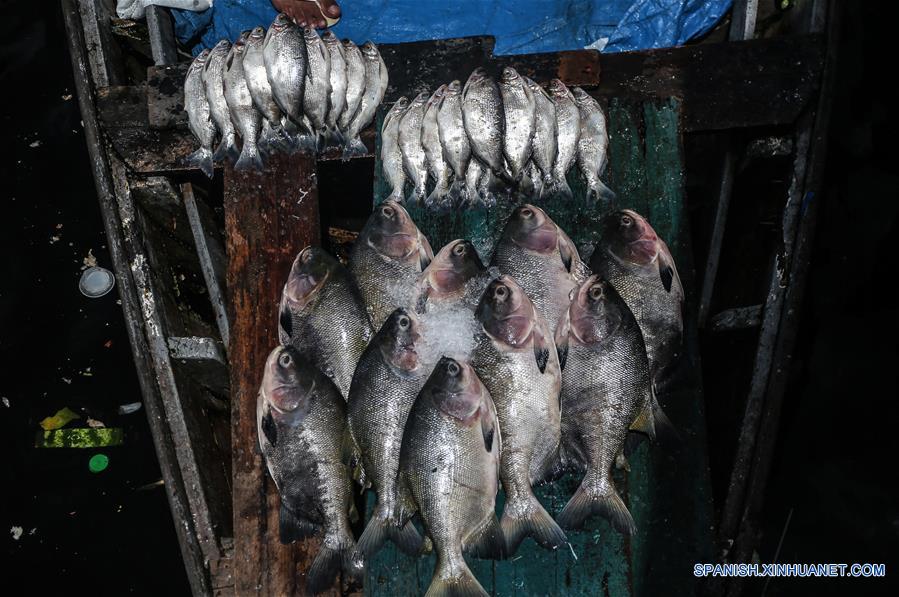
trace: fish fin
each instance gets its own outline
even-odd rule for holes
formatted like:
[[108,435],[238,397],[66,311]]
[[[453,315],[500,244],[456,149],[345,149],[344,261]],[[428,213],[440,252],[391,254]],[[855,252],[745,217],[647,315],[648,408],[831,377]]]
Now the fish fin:
[[463,177],[456,177],[448,190],[446,198],[447,208],[456,205],[461,205],[467,199],[468,193],[467,186]]
[[629,428],[630,430],[646,434],[652,440],[654,440],[656,436],[652,406],[650,401],[647,401],[644,407],[637,416]]
[[288,307],[285,305],[283,299],[279,315],[278,335],[280,344],[285,345],[290,344],[291,337],[293,330],[293,319]]
[[533,340],[533,350],[538,368],[541,374],[545,372],[549,360],[550,352],[550,348],[549,343],[539,326],[535,326],[532,332]]
[[403,190],[403,186],[392,189],[390,195],[384,200],[386,201],[391,200],[400,203],[404,202]]
[[554,340],[560,363],[560,369],[564,370],[567,360],[569,345],[570,323],[570,314],[567,308],[561,316],[556,328],[555,336]]
[[224,136],[213,155],[213,162],[219,162],[229,157],[232,161],[237,159],[240,153],[236,145],[235,139],[233,135],[229,136]]
[[675,265],[674,260],[666,244],[660,240],[661,248],[659,253],[658,262],[660,277],[666,291],[670,293],[675,279],[679,287],[682,287],[681,281]]
[[395,523],[405,524],[409,522],[419,509],[407,484],[404,476],[401,474],[397,476],[396,493],[396,508],[394,512]]
[[622,451],[616,456],[615,463],[615,467],[620,470],[630,472],[631,468],[627,459],[627,458]]
[[258,147],[254,144],[245,143],[239,158],[234,167],[235,171],[258,170],[256,171],[262,170],[264,166]]
[[460,565],[450,568],[443,558],[439,558],[431,583],[424,597],[490,597],[484,589],[463,560]]
[[324,145],[338,147],[345,145],[345,139],[343,135],[337,127],[335,126],[326,128],[323,135],[324,139]]
[[279,539],[282,544],[289,544],[301,539],[312,536],[316,531],[316,527],[309,521],[297,515],[288,508],[282,503],[280,507],[279,516]]
[[588,517],[594,514],[599,514],[607,518],[614,528],[624,534],[634,534],[636,530],[634,520],[609,479],[601,479],[595,474],[588,470],[587,474],[575,493],[560,513],[556,519],[560,527],[572,530],[581,528]]
[[517,500],[507,500],[504,509],[500,523],[506,543],[506,551],[509,556],[513,555],[522,541],[529,535],[542,547],[549,549],[556,549],[568,542],[565,534],[558,525],[550,516],[532,493]]
[[543,189],[543,193],[542,197],[545,199],[555,198],[557,197],[565,200],[569,200],[573,199],[573,193],[565,177],[564,176],[559,179],[553,178],[552,181],[546,183]]
[[361,456],[361,450],[356,441],[349,428],[346,429],[341,445],[341,456],[342,462],[351,470],[351,478],[365,489],[367,482],[367,477]]
[[323,542],[307,573],[306,588],[309,594],[321,593],[331,587],[337,576],[338,572],[342,570],[348,579],[360,581],[364,572],[364,562],[350,536],[332,546],[327,540]]
[[467,555],[481,559],[503,560],[506,556],[506,543],[501,526],[495,514],[491,511],[479,527],[472,531],[466,539],[463,546],[463,552]]
[[346,161],[352,158],[366,155],[368,151],[366,147],[358,135],[346,142],[342,156],[342,160]]
[[597,178],[595,182],[595,185],[588,188],[586,199],[588,203],[601,202],[612,204],[616,197],[616,193],[610,189],[610,188]]
[[270,412],[266,412],[261,419],[261,427],[264,435],[272,446],[277,446],[277,427]]
[[404,553],[411,556],[421,555],[423,544],[423,539],[410,519],[402,527],[398,527],[395,523],[386,513],[382,514],[376,513],[369,521],[358,542],[358,550],[369,560],[378,552],[386,540],[392,541]]
[[675,426],[666,415],[653,391],[651,403],[652,415],[657,433],[657,437],[660,442],[667,444],[678,443],[682,440],[680,434]]
[[427,239],[423,234],[419,233],[419,264],[422,272],[426,269],[429,264],[433,261],[434,257],[433,251]]
[[212,179],[214,175],[213,154],[211,150],[205,147],[201,147],[184,159],[184,164],[190,167],[199,169],[210,179]]

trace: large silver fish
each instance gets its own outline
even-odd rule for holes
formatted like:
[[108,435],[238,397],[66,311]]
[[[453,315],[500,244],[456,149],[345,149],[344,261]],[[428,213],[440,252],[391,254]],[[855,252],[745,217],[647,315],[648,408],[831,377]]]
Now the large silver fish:
[[306,43],[308,67],[306,74],[305,92],[303,98],[303,107],[304,113],[311,121],[317,141],[316,146],[322,149],[326,133],[326,118],[329,112],[331,88],[330,79],[330,53],[316,30],[311,27],[307,27],[302,31]]
[[[294,135],[305,128],[303,124],[303,104],[307,67],[307,53],[302,31],[286,14],[281,13],[276,18],[267,32],[263,47],[263,58],[274,100],[286,118],[285,125],[289,134]],[[299,146],[308,144],[308,136],[295,140]]]
[[425,151],[422,145],[422,125],[425,109],[428,103],[429,93],[423,92],[414,98],[401,118],[399,128],[399,145],[402,152],[404,166],[408,179],[412,185],[412,190],[407,200],[410,203],[423,201],[425,197],[428,172]]
[[373,334],[365,309],[349,274],[337,260],[320,248],[308,247],[300,252],[294,262],[283,290],[279,311],[279,337],[281,344],[292,345],[333,381],[345,398],[348,394],[355,366]]
[[400,97],[388,112],[383,121],[381,135],[381,166],[385,177],[392,190],[386,200],[399,201],[404,201],[404,189],[406,177],[403,161],[403,155],[399,145],[399,127],[402,116],[410,104],[406,97]]
[[481,326],[472,357],[472,365],[487,388],[496,406],[503,443],[500,474],[506,498],[501,524],[509,555],[514,553],[523,539],[530,535],[543,547],[554,549],[567,542],[565,535],[535,496],[531,486],[544,480],[557,463],[561,431],[559,397],[561,386],[561,374],[559,361],[551,330],[522,289],[511,277],[504,275],[489,284],[478,306],[476,315]]
[[453,173],[454,179],[450,192],[450,198],[456,202],[465,202],[468,198],[468,188],[466,182],[466,174],[471,155],[471,148],[464,125],[462,109],[462,88],[459,80],[454,80],[445,88],[443,98],[438,108],[438,128],[440,143],[443,148],[443,154],[446,161]]
[[372,557],[388,538],[408,554],[415,555],[420,552],[422,539],[410,521],[400,528],[397,522],[396,484],[403,432],[409,412],[434,363],[423,363],[416,346],[421,343],[420,324],[412,311],[400,308],[392,313],[363,354],[356,368],[348,400],[349,425],[353,438],[361,453],[365,480],[373,485],[378,497],[374,511],[359,541],[359,549],[367,559]]
[[224,66],[231,47],[229,40],[221,40],[210,52],[203,70],[203,81],[212,117],[221,136],[221,140],[213,156],[213,160],[219,161],[227,157],[235,161],[239,155],[236,139],[236,132],[225,97],[224,86]]
[[405,521],[417,509],[437,554],[437,562],[427,596],[450,595],[488,595],[466,565],[463,554],[499,558],[504,557],[504,541],[494,510],[499,481],[501,438],[494,405],[487,391],[470,365],[444,356],[436,366],[412,407],[403,437],[400,461],[400,489]]
[[349,125],[356,113],[360,104],[365,87],[365,62],[361,51],[351,40],[344,40],[347,77],[346,104],[338,119],[338,125],[341,132],[346,135]]
[[372,324],[379,329],[388,316],[397,308],[411,306],[419,276],[433,258],[433,253],[427,240],[417,227],[408,212],[397,202],[386,201],[375,208],[354,245],[350,258],[349,268],[360,290]]
[[232,120],[236,126],[241,137],[242,145],[241,154],[234,167],[237,171],[252,169],[263,169],[263,164],[257,143],[262,126],[262,116],[256,109],[246,81],[243,62],[247,47],[246,42],[249,33],[245,32],[233,45],[225,62],[224,85],[225,96]]
[[213,178],[213,148],[217,131],[216,126],[212,118],[210,106],[203,81],[203,69],[211,51],[207,49],[201,52],[193,61],[189,67],[184,86],[185,106],[188,116],[190,130],[200,143],[200,148],[185,159],[186,163],[198,168],[209,178]]
[[554,331],[570,300],[570,293],[586,276],[586,269],[580,258],[576,247],[570,239],[542,209],[529,204],[525,204],[515,209],[508,221],[495,251],[492,262],[503,273],[509,274],[520,284],[546,321],[550,328]]
[[328,30],[323,34],[322,39],[330,54],[330,85],[329,108],[325,121],[326,129],[329,143],[342,144],[342,136],[338,128],[338,120],[340,115],[346,108],[347,78],[346,52],[342,43],[332,31]]
[[567,198],[572,198],[572,193],[566,178],[566,174],[577,159],[577,152],[580,135],[580,113],[572,93],[563,82],[558,79],[553,79],[549,85],[555,106],[557,137],[557,152],[552,171],[552,184],[544,190],[544,196],[556,195]]
[[378,107],[383,100],[388,84],[388,75],[386,66],[375,44],[367,41],[362,48],[364,66],[365,82],[364,90],[358,108],[347,127],[345,136],[347,145],[344,151],[344,158],[346,159],[355,155],[364,155],[367,151],[359,136],[361,132],[373,119]]
[[539,171],[540,177],[539,181],[532,176],[534,183],[542,188],[551,187],[553,179],[553,167],[557,153],[558,139],[555,104],[547,92],[533,80],[526,78],[526,82],[533,95],[535,102],[535,131],[532,146],[532,163]]
[[591,514],[602,514],[622,533],[635,533],[634,521],[616,489],[610,472],[622,449],[628,431],[653,398],[648,359],[639,326],[624,301],[609,282],[594,274],[579,287],[556,333],[556,342],[564,364],[561,401],[563,449],[565,463],[586,472],[580,486],[557,518],[558,525],[567,529],[579,529]]
[[263,123],[258,144],[262,150],[268,150],[284,144],[286,140],[282,127],[283,114],[274,99],[272,90],[265,67],[264,58],[264,46],[266,35],[265,29],[260,26],[252,30],[246,41],[247,48],[243,60],[243,67],[246,83],[255,107],[263,117]]
[[281,542],[286,544],[313,535],[321,535],[322,543],[306,575],[306,588],[309,594],[318,593],[330,587],[339,571],[354,579],[361,580],[364,570],[363,562],[357,554],[348,514],[352,506],[351,484],[342,453],[347,432],[345,404],[334,385],[292,347],[279,346],[271,352],[267,360],[257,401],[257,428],[259,445],[269,472],[278,490],[281,500],[279,532]]
[[597,101],[577,86],[573,92],[574,98],[580,112],[580,134],[578,144],[577,163],[588,185],[587,199],[595,201],[601,199],[609,201],[614,200],[615,194],[600,178],[605,172],[608,162],[608,150],[609,140],[605,115]]
[[475,248],[469,240],[457,239],[449,243],[438,252],[422,274],[418,284],[416,301],[416,310],[421,313],[427,312],[430,307],[437,306],[458,305],[472,309],[476,306],[489,280],[488,270],[483,264]]
[[425,153],[428,171],[435,182],[435,186],[432,192],[425,200],[426,205],[435,206],[442,204],[450,189],[451,170],[443,155],[443,148],[441,144],[439,135],[438,114],[439,106],[444,96],[446,85],[441,85],[429,98],[425,107],[421,129],[421,143]]
[[533,94],[524,80],[513,67],[505,67],[502,72],[500,87],[504,117],[504,127],[503,154],[513,181],[519,182],[523,172],[531,156],[533,139],[535,130],[535,101]]
[[[632,311],[643,333],[656,391],[660,395],[665,395],[682,349],[684,290],[673,258],[665,242],[660,238],[646,219],[632,210],[622,210],[605,217],[601,242],[596,248],[590,262],[592,269],[611,282]],[[667,420],[654,404],[656,421],[666,426]]]
[[477,68],[470,76],[464,87],[462,106],[464,123],[473,154],[495,173],[503,172],[503,143],[505,123],[502,98],[499,87],[483,68]]

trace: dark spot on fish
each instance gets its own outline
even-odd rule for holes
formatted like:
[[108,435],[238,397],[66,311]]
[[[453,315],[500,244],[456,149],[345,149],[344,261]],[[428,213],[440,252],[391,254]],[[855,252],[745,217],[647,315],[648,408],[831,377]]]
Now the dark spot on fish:
[[436,473],[438,469],[439,468],[435,467],[431,470],[431,473]]
[[285,308],[281,312],[279,318],[279,324],[284,333],[289,337],[293,336],[292,335],[292,318],[289,310]]
[[492,452],[492,447],[494,436],[495,430],[492,426],[484,436],[485,445],[487,452]]
[[670,293],[671,289],[673,280],[673,271],[671,267],[667,266],[660,267],[660,274],[661,280],[666,291]]
[[276,446],[277,436],[277,428],[270,412],[266,412],[262,419],[261,424],[263,433],[272,446]]
[[233,62],[234,56],[232,53],[231,56],[230,54],[226,63],[226,68],[230,70],[231,67]]

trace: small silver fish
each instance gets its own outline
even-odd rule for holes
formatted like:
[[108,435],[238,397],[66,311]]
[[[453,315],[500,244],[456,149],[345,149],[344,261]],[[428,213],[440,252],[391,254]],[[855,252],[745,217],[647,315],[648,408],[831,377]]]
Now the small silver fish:
[[346,109],[347,75],[346,52],[342,43],[332,31],[328,30],[323,34],[322,39],[330,55],[330,85],[329,110],[325,120],[327,140],[330,144],[341,145],[343,140],[337,124],[340,114]]
[[263,120],[262,130],[258,144],[260,148],[266,151],[282,145],[287,141],[282,125],[283,114],[273,97],[272,90],[265,67],[263,51],[266,33],[265,29],[260,26],[253,29],[246,41],[247,46],[243,61],[244,76],[254,105],[262,116]]
[[402,152],[405,171],[413,188],[407,200],[410,203],[422,202],[425,198],[428,173],[427,158],[422,143],[422,123],[429,96],[428,92],[423,92],[414,98],[401,118],[399,128],[399,145]]
[[239,155],[236,139],[236,133],[224,93],[224,68],[226,59],[232,46],[228,40],[221,40],[211,51],[203,69],[203,81],[212,117],[221,136],[221,140],[218,147],[213,155],[213,160],[219,161],[228,157],[235,161]]
[[371,123],[379,105],[383,100],[388,84],[388,75],[386,66],[375,44],[367,41],[362,48],[365,70],[365,82],[364,91],[358,108],[347,128],[345,136],[348,141],[344,151],[344,159],[359,155],[364,155],[367,151],[359,136],[362,130]]
[[263,59],[274,100],[286,118],[284,123],[290,135],[295,135],[303,126],[303,99],[305,91],[307,64],[306,47],[301,29],[286,14],[280,13],[268,29],[263,46]]
[[403,155],[399,145],[399,126],[401,118],[410,104],[406,97],[400,97],[385,117],[382,124],[381,139],[381,166],[387,181],[391,188],[390,194],[386,200],[403,201],[404,197],[404,188],[406,177],[403,162]]
[[349,125],[356,113],[360,104],[365,87],[365,62],[361,50],[350,40],[344,40],[347,79],[347,83],[345,107],[338,119],[338,125],[341,132],[346,136]]
[[483,68],[477,68],[470,76],[464,87],[462,104],[464,125],[468,136],[473,154],[495,173],[503,172],[503,143],[505,122],[502,99],[499,87]]
[[546,185],[551,185],[553,178],[552,170],[556,158],[558,141],[555,104],[547,92],[533,80],[526,78],[527,84],[535,99],[535,130],[532,147],[532,163],[539,171],[542,180],[536,180],[531,176],[537,186],[542,189]]
[[577,86],[573,92],[574,97],[580,113],[580,132],[577,155],[577,163],[588,185],[587,201],[597,201],[601,199],[612,201],[616,194],[599,178],[604,174],[608,161],[608,149],[609,141],[607,129],[606,117],[597,101]]
[[549,85],[555,106],[557,137],[557,153],[552,169],[552,182],[549,188],[544,189],[544,196],[551,196],[556,195],[570,199],[573,195],[566,178],[566,174],[577,159],[577,150],[580,137],[580,113],[572,93],[563,82],[558,79],[553,79]]
[[188,115],[189,127],[191,131],[200,143],[200,148],[185,159],[186,163],[198,168],[209,178],[213,177],[213,148],[217,131],[216,126],[212,118],[210,106],[203,81],[203,69],[210,54],[210,50],[206,49],[201,52],[190,65],[184,84],[185,108]]
[[504,125],[503,152],[512,180],[517,183],[521,178],[532,152],[532,145],[535,129],[535,100],[531,91],[524,80],[513,67],[505,67],[502,72],[500,87],[504,117]]
[[330,79],[330,53],[315,29],[307,26],[303,31],[304,39],[306,43],[308,67],[306,74],[305,92],[303,98],[303,107],[304,113],[311,121],[316,138],[316,147],[322,149],[327,134],[326,127],[326,118],[329,112],[331,88]]
[[449,195],[452,201],[456,203],[465,202],[468,198],[468,189],[466,175],[471,156],[471,148],[464,125],[462,110],[462,89],[459,80],[454,80],[445,88],[443,98],[438,107],[437,115],[439,138],[443,151],[443,156],[453,173],[454,179]]
[[252,169],[262,170],[263,166],[257,143],[262,126],[262,116],[256,109],[246,81],[243,65],[243,61],[247,47],[246,42],[249,32],[245,32],[233,45],[225,62],[224,85],[225,96],[232,119],[237,128],[242,140],[242,148],[240,156],[234,167],[237,171]]
[[429,206],[442,206],[444,199],[449,193],[452,171],[443,156],[443,147],[440,141],[438,119],[439,106],[444,96],[446,85],[442,85],[429,98],[425,107],[421,130],[421,143],[426,156],[428,170],[435,182],[435,186],[432,192],[425,200],[425,204]]

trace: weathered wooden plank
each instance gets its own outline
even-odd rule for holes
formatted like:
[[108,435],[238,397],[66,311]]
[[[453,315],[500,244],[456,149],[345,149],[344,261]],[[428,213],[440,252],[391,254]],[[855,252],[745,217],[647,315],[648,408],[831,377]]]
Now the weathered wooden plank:
[[289,595],[304,590],[303,570],[317,547],[317,539],[291,546],[281,545],[278,538],[279,497],[266,470],[258,447],[256,425],[256,399],[265,359],[277,342],[277,313],[281,289],[293,259],[304,246],[320,244],[320,230],[315,162],[304,155],[274,156],[264,172],[235,173],[229,166],[225,172],[224,198],[227,258],[227,292],[231,325],[230,347],[232,402],[232,456],[235,544],[232,565],[236,594]]
[[87,50],[87,55],[94,84],[98,87],[121,84],[123,77],[123,63],[121,53],[117,45],[113,40],[111,30],[109,26],[111,11],[103,0],[78,0],[78,6],[80,11],[83,36]]
[[146,7],[146,20],[149,33],[152,52],[155,64],[160,65],[172,64],[177,61],[177,49],[172,18],[167,8],[151,5]]
[[187,130],[188,120],[184,105],[184,98],[183,85],[186,74],[186,66],[188,62],[178,64],[159,66],[149,68],[147,74],[147,115],[150,128],[164,129],[177,127]]

